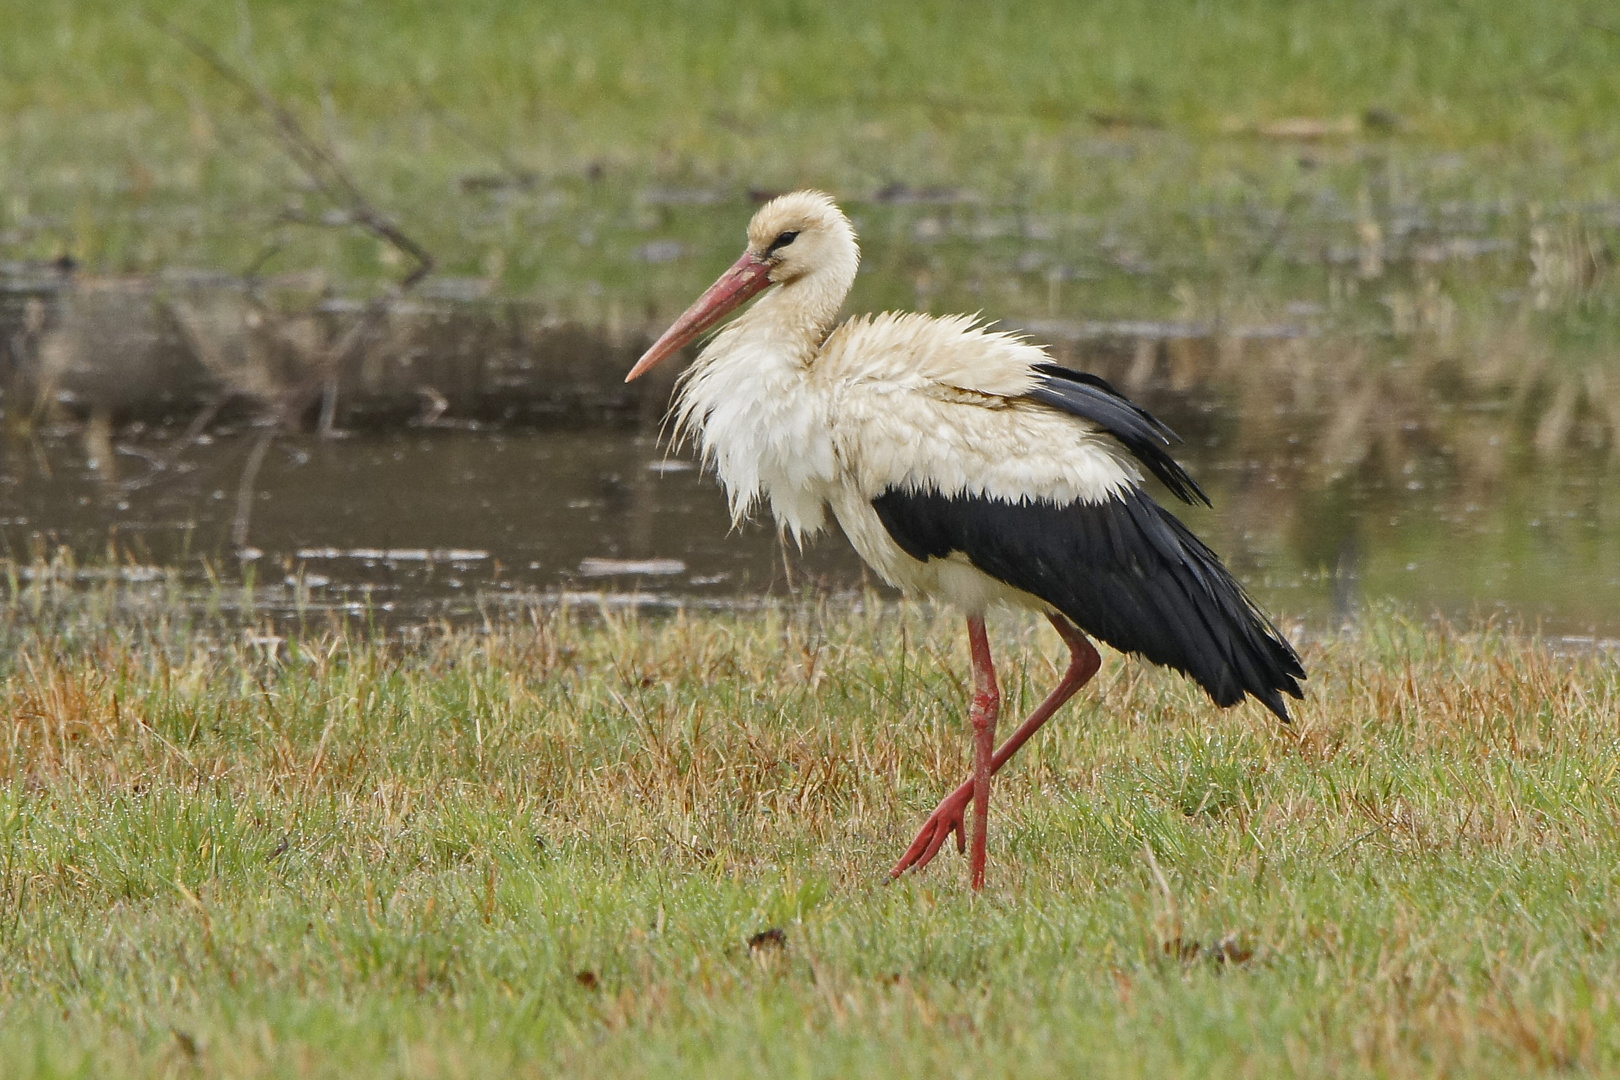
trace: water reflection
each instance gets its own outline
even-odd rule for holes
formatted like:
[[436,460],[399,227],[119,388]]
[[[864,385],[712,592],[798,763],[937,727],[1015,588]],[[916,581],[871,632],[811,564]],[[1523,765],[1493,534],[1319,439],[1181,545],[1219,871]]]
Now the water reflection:
[[[477,432],[449,430],[374,435],[333,441],[308,436],[277,441],[261,471],[254,500],[251,548],[244,563],[228,546],[238,474],[250,440],[246,435],[218,437],[189,456],[193,467],[162,482],[128,489],[91,464],[90,443],[60,435],[8,456],[6,508],[0,529],[8,556],[26,562],[49,558],[64,545],[83,563],[109,551],[124,565],[181,567],[192,584],[204,584],[209,573],[251,572],[268,604],[296,586],[316,604],[366,603],[382,610],[424,614],[466,612],[507,597],[601,589],[651,590],[712,598],[801,587],[808,579],[834,587],[860,584],[859,568],[835,543],[784,560],[773,533],[757,528],[729,536],[725,510],[709,481],[692,469],[678,470],[652,437],[612,426],[580,431]],[[145,456],[163,453],[162,442],[148,438],[137,444],[121,439],[112,453],[125,468],[142,469]]]
[[[162,439],[109,439],[92,429],[9,447],[0,539],[26,575],[39,573],[62,546],[99,576],[110,562],[127,582],[152,578],[157,567],[180,567],[185,584],[206,589],[212,575],[253,580],[260,605],[369,608],[406,617],[464,613],[545,596],[606,590],[640,595],[646,603],[683,597],[716,602],[764,593],[860,588],[866,578],[842,537],[825,537],[803,553],[782,550],[772,529],[756,524],[733,534],[714,482],[669,456],[646,433],[602,426],[585,431],[425,431],[325,441],[307,435],[277,443],[259,477],[248,563],[239,563],[228,546],[235,485],[249,438],[227,434],[191,454],[192,469],[162,482],[128,490],[95,463],[107,457],[132,470],[164,450]],[[1193,435],[1185,454],[1216,500],[1215,510],[1183,511],[1272,610],[1333,626],[1372,600],[1469,617],[1499,611],[1558,633],[1620,635],[1620,481],[1601,461],[1513,462],[1484,487],[1439,446],[1390,477],[1363,468],[1321,482],[1300,433],[1325,422],[1319,414],[1279,418],[1276,440],[1259,447],[1229,413],[1167,399],[1159,405],[1170,422]]]

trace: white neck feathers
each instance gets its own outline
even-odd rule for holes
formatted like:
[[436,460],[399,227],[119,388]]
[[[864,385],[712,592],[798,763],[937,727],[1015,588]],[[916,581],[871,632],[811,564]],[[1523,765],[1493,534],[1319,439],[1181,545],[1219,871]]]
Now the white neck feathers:
[[745,518],[759,498],[767,499],[780,526],[797,537],[816,532],[823,522],[825,498],[837,474],[825,394],[818,392],[809,375],[852,284],[858,264],[858,252],[852,232],[839,243],[827,243],[827,257],[812,270],[772,288],[713,340],[682,378],[674,425],[677,439],[692,438],[725,485],[734,521]]

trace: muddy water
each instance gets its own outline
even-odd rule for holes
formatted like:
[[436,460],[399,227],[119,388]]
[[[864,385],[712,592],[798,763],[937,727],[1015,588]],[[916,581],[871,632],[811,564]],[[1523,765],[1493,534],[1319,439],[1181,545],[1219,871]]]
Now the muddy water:
[[[760,595],[861,588],[868,580],[841,535],[825,536],[804,552],[783,549],[770,527],[756,523],[733,532],[716,486],[684,457],[663,452],[649,433],[605,424],[584,430],[405,431],[328,440],[307,436],[277,441],[266,458],[252,501],[250,548],[237,554],[229,543],[241,466],[253,440],[249,433],[219,433],[189,452],[161,478],[143,483],[171,440],[128,436],[99,440],[78,429],[9,448],[0,536],[24,580],[43,576],[94,581],[116,575],[131,589],[181,590],[196,603],[292,612],[346,611],[397,620],[472,615],[562,598],[643,605],[745,602]],[[1167,415],[1198,436],[1185,455],[1214,495],[1217,508],[1184,515],[1223,553],[1270,609],[1327,630],[1374,603],[1463,618],[1492,614],[1567,636],[1620,637],[1620,486],[1608,468],[1567,461],[1501,478],[1479,491],[1438,452],[1392,478],[1360,476],[1310,487],[1288,453],[1245,447],[1217,413],[1175,415]],[[1292,423],[1307,429],[1323,421],[1299,416]]]
[[109,540],[127,579],[145,576],[139,567],[178,567],[197,586],[213,571],[234,582],[250,575],[260,604],[373,608],[407,617],[467,613],[494,605],[527,603],[540,594],[612,592],[641,604],[692,596],[721,601],[763,592],[859,584],[859,568],[837,544],[823,544],[807,555],[784,556],[772,533],[755,527],[731,536],[723,502],[687,460],[661,452],[653,438],[613,426],[580,431],[538,430],[490,433],[450,430],[378,434],[327,441],[313,436],[279,440],[266,457],[252,502],[250,548],[236,553],[229,542],[241,468],[251,437],[218,434],[186,456],[183,473],[136,487],[165,447],[160,440],[112,443],[117,480],[87,459],[85,444],[66,439],[48,441],[51,478],[40,459],[18,461],[0,531],[12,552],[50,553],[65,545],[84,566],[71,571],[91,581],[104,575]]
[[[656,443],[672,371],[625,388],[621,373],[672,313],[660,303],[596,326],[559,319],[539,305],[425,291],[394,309],[352,353],[324,368],[360,305],[205,278],[99,282],[45,266],[0,271],[0,366],[7,437],[0,446],[0,553],[18,583],[119,581],[127,593],[276,612],[350,612],[399,619],[459,617],[570,597],[640,605],[748,603],[761,596],[869,585],[841,536],[825,537],[805,552],[785,551],[767,525],[732,530],[714,482]],[[1108,377],[1182,432],[1182,456],[1215,498],[1216,508],[1183,513],[1272,610],[1328,630],[1376,604],[1465,619],[1491,615],[1574,639],[1620,639],[1620,270],[1620,207],[1551,211],[1402,207],[1270,222],[1212,216],[1208,252],[1186,243],[1126,244],[1103,219],[1041,220],[988,207],[920,205],[862,209],[874,256],[850,306],[996,311],[1053,349],[1061,362]],[[342,438],[278,437],[250,493],[247,544],[231,544],[242,473],[270,403],[299,399],[309,429],[324,379]],[[716,236],[748,207],[705,207],[667,222],[671,236]],[[677,258],[680,298],[694,296],[725,258]],[[195,444],[181,435],[201,410],[215,417]]]

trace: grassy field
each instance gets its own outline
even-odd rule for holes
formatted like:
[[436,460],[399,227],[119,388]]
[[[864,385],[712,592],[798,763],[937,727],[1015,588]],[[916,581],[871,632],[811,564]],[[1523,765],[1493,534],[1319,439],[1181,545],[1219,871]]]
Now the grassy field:
[[0,255],[51,259],[67,251],[98,271],[127,274],[178,265],[240,271],[275,246],[268,272],[320,270],[352,282],[392,272],[385,249],[354,232],[288,226],[288,210],[319,219],[325,211],[239,95],[142,13],[144,9],[197,35],[289,103],[374,194],[439,256],[444,273],[492,279],[501,289],[587,305],[605,293],[631,305],[675,302],[708,267],[636,257],[649,241],[679,241],[698,254],[720,234],[730,249],[748,190],[820,184],[856,205],[885,190],[947,190],[1043,215],[1036,232],[1125,239],[1139,259],[1204,259],[1231,249],[1231,217],[1259,216],[1258,239],[1235,257],[1246,265],[1282,210],[1309,233],[1361,204],[1380,214],[1416,203],[1512,214],[1612,201],[1620,189],[1619,21],[1601,2],[1327,3],[1021,3],[719,2],[551,4],[474,0],[447,17],[438,4],[313,2],[242,3],[0,0]]
[[[271,632],[99,596],[51,601],[12,582],[0,619],[0,1076],[626,1076],[1470,1076],[1620,1072],[1620,668],[1612,652],[1570,656],[1491,626],[1442,628],[1381,614],[1306,647],[1310,692],[1290,730],[1250,707],[1221,714],[1182,681],[1115,659],[997,785],[988,892],[974,898],[955,855],[893,886],[884,875],[927,811],[968,766],[959,622],[875,603],[645,621],[550,613],[476,629]],[[1413,444],[1431,446],[1456,511],[1555,525],[1567,504],[1524,461],[1577,448],[1582,524],[1503,534],[1490,559],[1444,572],[1485,603],[1497,564],[1538,565],[1523,549],[1575,551],[1556,586],[1606,575],[1620,406],[1613,351],[1620,320],[1620,20],[1605,2],[1056,3],[621,3],[421,2],[153,0],[144,10],[188,29],[289,104],[377,202],[438,256],[440,274],[637,332],[682,307],[732,255],[755,192],[812,183],[835,191],[857,217],[869,257],[850,307],[982,310],[995,318],[1127,318],[1306,328],[1300,336],[1165,352],[1179,389],[1220,381],[1259,459],[1307,477],[1293,502],[1258,481],[1236,496],[1255,521],[1297,521],[1301,550],[1330,567],[1357,470],[1422,490]],[[256,267],[299,296],[371,288],[400,262],[310,190],[258,113],[137,7],[112,0],[0,1],[0,263],[74,256],[91,276]],[[1028,622],[995,626],[1016,712],[1055,678],[1057,642]],[[1372,565],[1367,588],[1386,593],[1405,558]],[[1294,447],[1290,414],[1322,418]]]
[[[310,630],[282,641],[172,614],[138,618],[14,601],[5,609],[0,802],[0,1071],[9,1076],[879,1075],[1370,1076],[1607,1073],[1620,1067],[1620,837],[1616,806],[1620,672],[1611,656],[1566,656],[1487,627],[1461,631],[1377,616],[1347,635],[1307,645],[1311,692],[1286,730],[1252,707],[1218,713],[1182,682],[1116,659],[997,785],[988,891],[975,899],[955,854],[893,886],[883,875],[926,811],[967,766],[959,627],[915,608],[804,608],[651,622],[538,613],[527,623],[399,636]],[[1057,642],[1011,619],[995,626],[1014,707],[1026,707],[1054,675]]]

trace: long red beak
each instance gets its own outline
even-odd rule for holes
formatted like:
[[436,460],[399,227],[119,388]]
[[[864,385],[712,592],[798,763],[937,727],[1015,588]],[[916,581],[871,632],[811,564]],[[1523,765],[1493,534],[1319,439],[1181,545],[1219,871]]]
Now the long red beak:
[[634,380],[711,328],[727,314],[770,285],[769,277],[770,263],[746,252],[654,343],[627,374],[625,382]]

